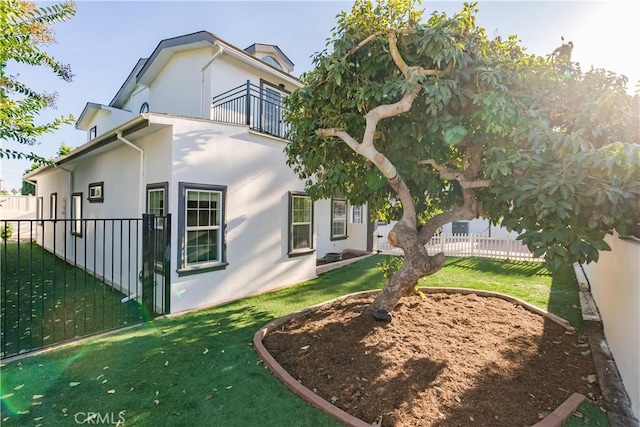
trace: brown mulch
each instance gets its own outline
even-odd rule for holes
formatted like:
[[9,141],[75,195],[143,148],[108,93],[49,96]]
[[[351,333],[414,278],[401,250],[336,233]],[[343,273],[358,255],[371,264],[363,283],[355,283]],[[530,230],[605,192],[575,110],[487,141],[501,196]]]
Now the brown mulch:
[[393,321],[389,324],[377,322],[369,315],[360,315],[373,296],[357,296],[335,303],[292,321],[267,334],[264,345],[285,370],[309,389],[354,416],[369,423],[382,421],[382,426],[521,426],[534,424],[557,407],[576,391],[601,404],[601,395],[597,383],[589,383],[595,370],[589,353],[586,337],[567,331],[556,323],[500,298],[455,294],[437,293],[404,298],[393,313]]

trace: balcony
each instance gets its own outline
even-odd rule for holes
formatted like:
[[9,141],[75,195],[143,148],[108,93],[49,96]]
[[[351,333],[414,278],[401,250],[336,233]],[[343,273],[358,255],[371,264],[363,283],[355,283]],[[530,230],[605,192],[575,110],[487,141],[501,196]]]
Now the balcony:
[[285,138],[286,126],[283,120],[283,100],[287,93],[283,90],[266,84],[254,85],[248,79],[246,83],[213,97],[211,108],[211,119],[217,121],[228,123],[248,125],[251,129],[280,138]]

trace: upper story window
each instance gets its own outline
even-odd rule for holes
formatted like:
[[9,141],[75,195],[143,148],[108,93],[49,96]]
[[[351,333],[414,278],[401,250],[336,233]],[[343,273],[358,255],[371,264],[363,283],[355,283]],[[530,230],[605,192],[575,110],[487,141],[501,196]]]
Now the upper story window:
[[148,113],[149,111],[149,106],[148,102],[144,102],[141,106],[139,111],[141,114],[144,113]]
[[90,129],[89,134],[89,140],[91,140],[97,137],[97,126],[94,126]]
[[270,65],[271,65],[280,70],[284,70],[283,69],[281,65],[273,56],[269,55],[266,55],[261,58],[262,60]]

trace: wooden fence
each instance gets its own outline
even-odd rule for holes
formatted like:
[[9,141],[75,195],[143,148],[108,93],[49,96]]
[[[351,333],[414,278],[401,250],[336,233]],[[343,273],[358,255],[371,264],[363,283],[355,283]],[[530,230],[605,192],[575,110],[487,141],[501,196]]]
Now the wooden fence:
[[[430,254],[440,252],[444,252],[446,256],[477,257],[531,261],[543,261],[543,258],[534,258],[528,248],[520,241],[507,237],[490,237],[471,235],[439,235],[433,237],[425,246]],[[392,247],[387,240],[385,236],[378,236],[374,240],[375,243],[377,239],[377,248],[374,243],[374,249],[382,253],[392,255],[403,255],[402,249]]]

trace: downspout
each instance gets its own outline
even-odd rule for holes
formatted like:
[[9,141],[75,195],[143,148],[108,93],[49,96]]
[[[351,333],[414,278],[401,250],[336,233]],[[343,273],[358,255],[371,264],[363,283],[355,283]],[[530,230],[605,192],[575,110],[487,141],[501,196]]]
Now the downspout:
[[201,108],[200,117],[208,119],[211,117],[204,117],[205,112],[205,108],[204,104],[205,100],[204,98],[205,94],[204,95],[205,81],[204,72],[211,64],[224,50],[224,49],[217,41],[213,43],[218,49],[213,55],[205,64],[200,70],[201,78]]
[[[70,198],[74,191],[74,176],[73,171],[66,168],[62,167],[57,164],[54,163],[53,165],[55,169],[59,169],[64,171],[68,173],[69,175],[69,190],[68,197]],[[67,205],[64,205],[64,218],[70,218],[70,214],[68,214],[68,212]],[[69,198],[69,210],[70,208],[70,203],[71,203]]]
[[139,217],[142,217],[144,210],[144,199],[145,201],[144,192],[144,151],[140,148],[129,141],[122,136],[122,132],[118,131],[116,135],[118,140],[129,146],[140,153],[139,182],[139,191],[140,195],[139,199]]

